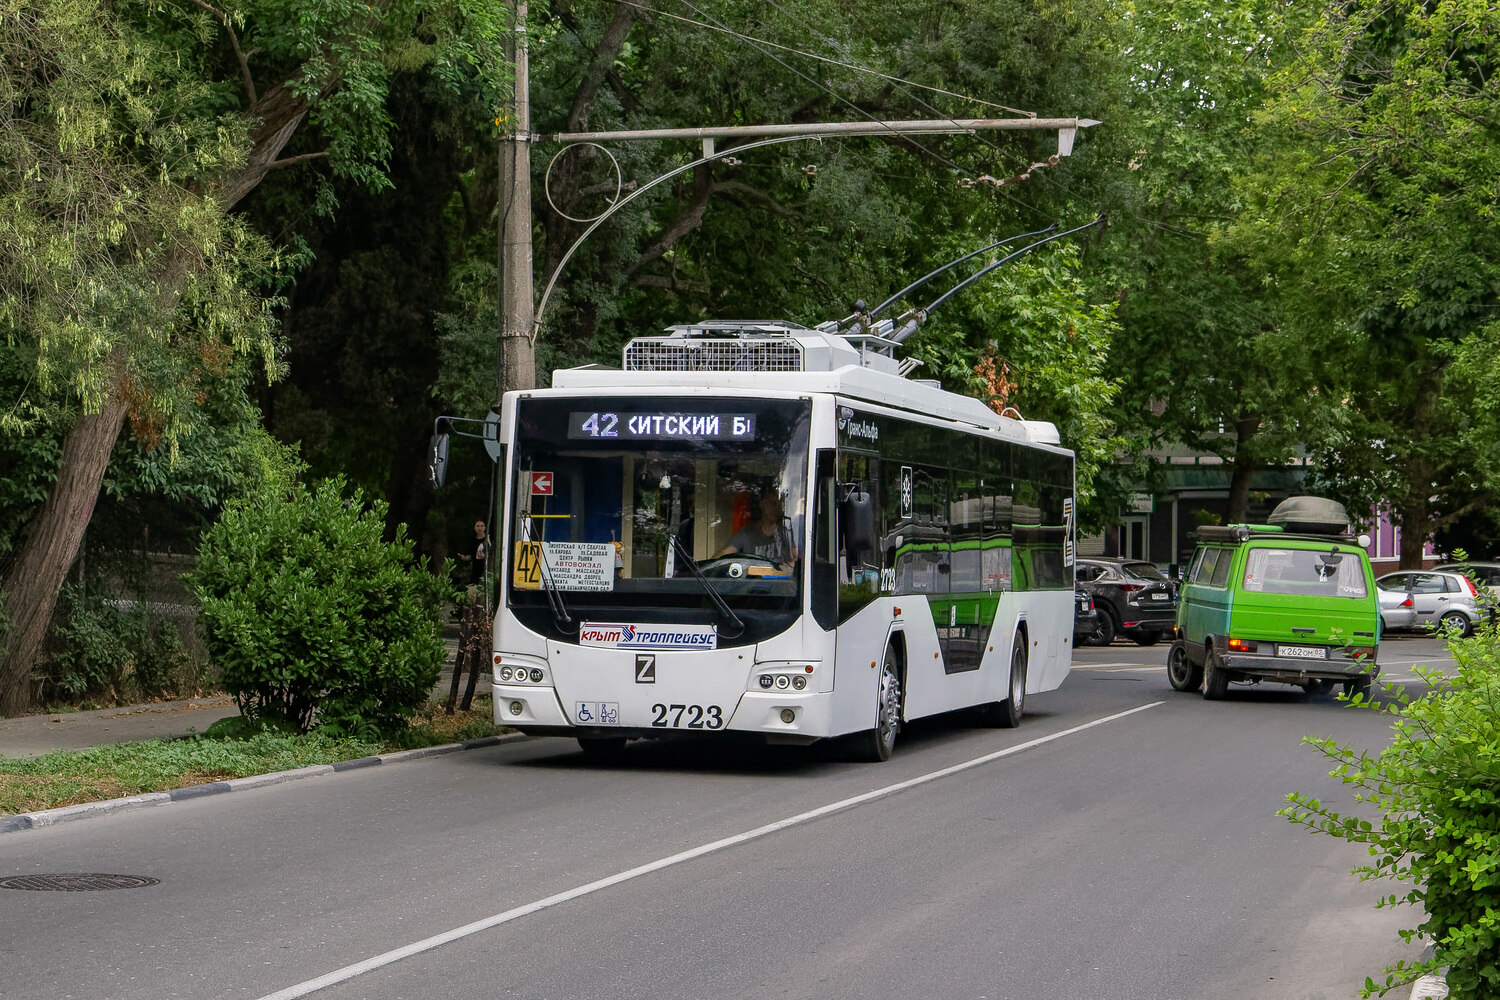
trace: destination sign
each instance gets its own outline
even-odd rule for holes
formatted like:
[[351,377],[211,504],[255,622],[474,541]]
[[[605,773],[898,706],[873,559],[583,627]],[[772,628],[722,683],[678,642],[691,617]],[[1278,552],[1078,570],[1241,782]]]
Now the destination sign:
[[615,439],[635,441],[708,440],[752,441],[755,437],[755,415],[739,413],[705,413],[576,411],[569,414],[568,435],[569,440]]

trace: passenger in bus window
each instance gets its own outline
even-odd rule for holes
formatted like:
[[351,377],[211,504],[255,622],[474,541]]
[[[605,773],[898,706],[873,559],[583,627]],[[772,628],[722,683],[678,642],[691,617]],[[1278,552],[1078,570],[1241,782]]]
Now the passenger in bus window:
[[716,558],[738,553],[760,557],[772,562],[783,571],[789,571],[797,558],[797,551],[785,523],[780,496],[774,487],[767,487],[761,492],[759,500],[760,516],[758,520],[744,526],[731,537],[728,544],[714,554]]

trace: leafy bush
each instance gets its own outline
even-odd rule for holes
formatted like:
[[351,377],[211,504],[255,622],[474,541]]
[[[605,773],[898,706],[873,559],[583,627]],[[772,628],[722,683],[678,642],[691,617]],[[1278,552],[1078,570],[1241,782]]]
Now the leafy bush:
[[413,710],[427,702],[445,657],[441,633],[443,609],[450,596],[448,585],[420,567],[402,530],[391,543],[381,539],[386,506],[377,500],[366,509],[358,489],[346,501],[340,479],[312,490],[297,485],[282,502],[234,503],[204,537],[195,570],[185,578],[201,602],[200,620],[211,657],[221,670],[223,687],[235,697],[242,714],[255,724],[287,724],[304,733],[316,725],[331,733],[367,737],[398,729]]
[[1430,689],[1413,699],[1395,684],[1387,685],[1382,703],[1355,697],[1353,702],[1393,717],[1394,738],[1388,747],[1374,756],[1328,739],[1307,739],[1337,765],[1330,774],[1355,787],[1354,800],[1380,813],[1375,821],[1338,811],[1309,796],[1294,793],[1282,813],[1293,822],[1368,847],[1372,861],[1353,870],[1362,880],[1389,879],[1412,884],[1408,891],[1385,896],[1378,905],[1418,904],[1425,908],[1426,920],[1415,929],[1401,932],[1408,941],[1420,932],[1433,940],[1436,953],[1424,963],[1399,962],[1386,970],[1384,983],[1366,979],[1365,998],[1445,968],[1450,995],[1477,1000],[1500,998],[1500,635],[1487,628],[1472,638],[1449,640],[1458,668],[1453,676],[1417,669]]
[[159,698],[198,691],[200,677],[185,649],[175,621],[150,615],[140,602],[85,600],[72,587],[64,590],[65,619],[54,631],[56,644],[43,669],[42,699],[77,703],[97,700],[110,701]]

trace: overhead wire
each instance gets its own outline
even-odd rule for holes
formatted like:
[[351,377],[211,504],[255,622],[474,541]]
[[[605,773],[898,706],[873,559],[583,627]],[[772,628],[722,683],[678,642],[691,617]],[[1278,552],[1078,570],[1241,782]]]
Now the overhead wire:
[[[788,11],[772,0],[767,0],[768,4],[789,19],[800,22],[814,32],[816,37],[835,51],[849,59],[847,53],[842,52],[840,43],[832,39],[821,28],[795,12]],[[899,89],[904,85],[915,86],[958,98],[965,101],[982,104],[990,104],[980,99],[948,92],[877,73],[877,75],[897,83]],[[976,130],[973,134],[982,144],[990,146],[1002,157],[1020,163],[1024,168],[1028,161],[1011,153]],[[949,121],[954,119],[916,94],[903,89],[902,93],[921,107]],[[998,187],[1001,196],[1021,207],[1039,216],[1046,217],[1046,213]],[[1036,112],[1016,112],[1035,118]],[[990,105],[1000,107],[1004,105]]]
[[[1033,173],[1028,170],[1028,161],[1007,150],[981,133],[975,131],[974,137],[997,152],[1001,157],[1021,165],[1024,173],[1069,198],[1076,198],[1076,192],[1056,175],[1047,172]],[[816,37],[845,59],[851,58],[838,41],[830,37],[826,31],[795,11],[786,10],[774,0],[765,0],[769,5],[791,20],[799,22],[814,32]],[[956,94],[893,77],[887,78],[898,84],[917,87],[971,102],[983,104],[989,103],[977,98]],[[923,99],[920,95],[904,90],[903,94],[918,105],[942,118],[952,119],[941,110]],[[1046,213],[999,187],[997,192],[1009,201],[1039,216],[1046,217]],[[1147,219],[1131,209],[1122,209],[1124,214],[1145,225],[1171,232],[1173,228],[1158,221]],[[878,76],[884,76],[854,63],[849,68],[860,69]],[[1186,230],[1178,235],[1194,235]],[[1033,116],[1033,112],[1022,112]]]
[[1032,118],[1038,117],[1036,113],[948,91],[885,74],[871,68],[852,63],[843,62],[800,49],[745,34],[723,25],[716,25],[686,17],[629,0],[611,0],[616,4],[630,7],[706,29],[723,33],[743,41],[756,43],[897,83],[930,91],[946,96]]
[[[760,43],[745,36],[751,46],[759,49],[761,53],[839,102],[848,106],[874,124],[882,124],[876,117],[824,85],[760,46]],[[906,141],[932,158],[956,170],[962,170],[961,166],[917,142],[909,136],[901,136]],[[688,0],[677,1],[700,16],[714,20],[712,16],[696,7]],[[902,135],[886,126],[892,135]]]

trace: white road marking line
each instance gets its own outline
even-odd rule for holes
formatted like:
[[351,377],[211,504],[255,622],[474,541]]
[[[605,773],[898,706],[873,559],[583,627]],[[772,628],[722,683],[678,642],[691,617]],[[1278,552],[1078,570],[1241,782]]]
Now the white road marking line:
[[1125,661],[1117,662],[1091,663],[1084,665],[1073,664],[1072,670],[1097,670],[1111,668],[1128,667],[1138,665]]
[[1130,671],[1163,672],[1167,669],[1164,665],[1122,663],[1112,663],[1094,664],[1084,667],[1074,666],[1072,670],[1095,672],[1117,672]]
[[848,798],[741,833],[696,847],[523,905],[398,948],[266,996],[260,1000],[294,1000],[358,976],[452,942],[627,881],[873,801],[977,767],[1164,704],[1156,701],[906,780]]

